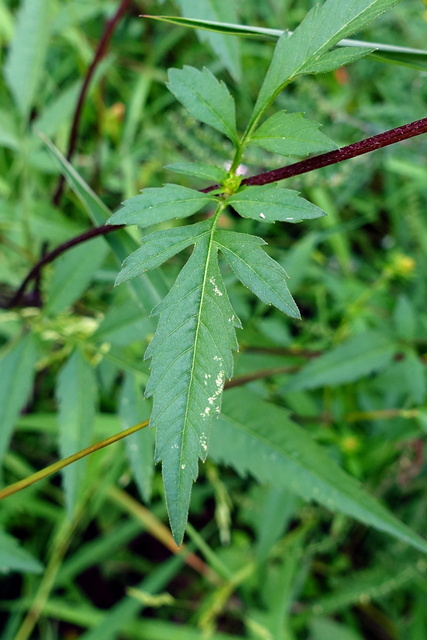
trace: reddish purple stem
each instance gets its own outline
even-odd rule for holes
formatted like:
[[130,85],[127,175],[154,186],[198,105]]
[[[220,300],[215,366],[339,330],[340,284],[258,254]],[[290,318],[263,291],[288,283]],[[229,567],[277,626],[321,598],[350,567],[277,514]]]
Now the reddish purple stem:
[[[347,146],[335,151],[330,152],[271,171],[266,172],[243,180],[241,184],[250,185],[264,185],[298,175],[347,160],[358,156],[422,134],[427,132],[427,117],[423,119],[392,129]],[[12,307],[18,304],[22,297],[29,282],[37,278],[42,267],[54,259],[69,248],[96,236],[109,233],[124,226],[104,225],[84,233],[62,244],[50,253],[45,255],[31,270],[10,302],[8,306]],[[214,185],[201,190],[206,193],[215,189],[220,185]]]
[[[68,145],[68,150],[66,156],[67,160],[70,160],[74,152],[76,146],[82,110],[90,83],[94,73],[100,61],[105,55],[112,36],[120,20],[131,4],[131,0],[122,0],[116,12],[106,24],[105,29],[97,48],[91,64],[86,73],[79,95],[73,118]],[[60,176],[57,187],[52,199],[54,206],[58,206],[61,199],[65,183],[63,174]]]

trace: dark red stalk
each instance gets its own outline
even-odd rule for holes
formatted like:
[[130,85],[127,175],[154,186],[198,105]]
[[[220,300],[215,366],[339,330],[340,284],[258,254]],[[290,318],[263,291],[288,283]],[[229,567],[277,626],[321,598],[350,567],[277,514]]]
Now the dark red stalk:
[[[423,119],[395,128],[368,138],[353,144],[345,146],[338,150],[327,153],[271,171],[266,172],[243,180],[241,184],[250,185],[263,185],[306,173],[320,168],[344,161],[422,134],[427,132],[427,117]],[[45,255],[31,270],[10,302],[9,307],[15,306],[21,299],[28,283],[38,276],[41,268],[69,248],[96,236],[109,233],[124,226],[103,225],[82,234],[59,246],[50,253]],[[205,193],[216,189],[219,185],[214,185],[201,190]]]
[[[131,0],[122,0],[116,12],[111,19],[107,21],[104,31],[95,53],[93,60],[86,73],[78,98],[73,118],[66,157],[70,161],[76,146],[82,110],[86,97],[90,82],[99,63],[105,55],[112,36],[120,20],[131,4]],[[64,178],[61,174],[57,187],[52,199],[54,206],[58,206],[64,189]]]
[[115,231],[123,227],[123,225],[111,226],[113,225],[103,225],[91,229],[79,235],[74,237],[58,246],[49,253],[45,254],[34,266],[30,271],[12,298],[7,305],[7,308],[11,308],[19,304],[27,286],[31,280],[38,280],[42,268],[54,260],[60,255],[72,247],[96,237]]
[[387,131],[370,137],[337,150],[330,152],[295,163],[285,167],[263,173],[243,180],[241,184],[250,185],[262,185],[267,184],[305,173],[350,159],[364,154],[422,134],[427,132],[427,117],[419,120]]

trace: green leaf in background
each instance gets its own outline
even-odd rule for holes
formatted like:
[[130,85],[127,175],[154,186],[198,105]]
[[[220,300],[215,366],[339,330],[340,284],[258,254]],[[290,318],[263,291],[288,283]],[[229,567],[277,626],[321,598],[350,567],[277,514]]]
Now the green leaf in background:
[[167,85],[169,89],[184,106],[193,117],[223,133],[235,143],[237,142],[236,120],[234,100],[223,82],[218,81],[212,73],[205,67],[202,71],[190,66],[184,66],[183,70],[175,69],[169,69],[168,74],[169,81]]
[[257,538],[256,549],[257,563],[263,562],[271,551],[273,546],[287,528],[291,521],[297,508],[297,499],[295,495],[288,492],[286,487],[280,486],[272,483],[269,485],[258,485],[256,488],[256,496],[257,502],[260,506],[260,510],[256,523]]
[[95,272],[100,268],[109,251],[108,246],[102,238],[96,238],[88,242],[78,245],[69,250],[56,261],[54,273],[49,289],[49,295],[45,308],[45,312],[52,315],[60,312],[80,298],[94,277]]
[[[61,370],[57,380],[56,397],[58,404],[59,438],[60,454],[64,458],[90,445],[93,426],[95,417],[97,400],[97,387],[93,369],[80,349],[76,349]],[[82,484],[86,460],[83,459],[68,466],[62,470],[66,505],[69,515],[73,514]]]
[[290,293],[286,284],[287,275],[284,269],[263,250],[260,245],[267,244],[260,238],[240,233],[225,231],[216,231],[215,240],[227,260],[241,282],[246,286],[266,304],[272,304],[289,316],[300,319],[300,313]]
[[[60,166],[62,173],[81,202],[95,225],[103,225],[112,213],[55,146],[40,132],[40,137]],[[155,273],[149,276],[146,274],[130,283],[129,288],[137,304],[147,313],[167,294],[168,287],[159,269]],[[111,248],[119,263],[122,264],[126,257],[139,246],[126,230],[118,230],[102,237]]]
[[0,530],[0,571],[2,575],[6,574],[12,571],[16,571],[28,573],[39,574],[43,572],[43,565],[23,548],[20,545],[16,539]]
[[296,223],[306,219],[312,219],[327,215],[321,209],[299,196],[298,192],[292,190],[284,189],[276,185],[264,185],[262,186],[253,186],[247,187],[227,199],[227,204],[231,205],[241,216],[254,219],[262,222],[271,223],[276,221]]
[[389,364],[398,349],[398,345],[388,336],[376,331],[367,331],[353,337],[319,357],[311,361],[305,366],[287,382],[284,388],[286,392],[303,389],[311,389],[324,386],[335,386],[355,381],[383,368]]
[[426,398],[426,376],[425,365],[414,349],[405,351],[402,367],[407,388],[412,401],[418,405],[424,405]]
[[[215,0],[177,0],[183,16],[204,20],[215,20],[227,22],[237,22],[236,0],[227,0],[227,2]],[[210,32],[203,30],[198,32],[199,39],[208,43],[235,80],[240,81],[242,73],[240,58],[240,49],[238,39],[227,37],[220,33]]]
[[49,0],[22,0],[18,14],[13,39],[10,45],[4,71],[5,79],[10,89],[21,116],[27,119],[42,75],[47,47],[50,17]]
[[372,53],[376,50],[363,47],[348,47],[346,48],[340,48],[326,53],[316,60],[305,65],[302,70],[302,73],[307,74],[318,74],[333,71],[341,67],[352,63]]
[[262,400],[246,390],[236,389],[225,393],[221,418],[213,424],[209,454],[215,460],[232,466],[241,474],[251,473],[261,482],[270,482],[287,488],[306,500],[314,500],[332,511],[340,512],[406,542],[415,548],[427,554],[427,542],[402,523],[374,498],[364,491],[359,482],[342,470],[310,436],[307,432],[289,419],[288,412]]
[[161,315],[155,336],[147,349],[146,356],[151,358],[151,374],[145,395],[154,395],[153,409],[150,424],[156,428],[156,460],[161,460],[169,515],[173,534],[178,545],[182,541],[188,513],[192,484],[198,474],[198,458],[205,460],[207,453],[210,425],[219,412],[223,386],[226,379],[231,377],[233,367],[232,350],[237,348],[234,326],[239,326],[223,284],[217,261],[217,250],[210,235],[199,239],[190,258],[180,273],[170,292],[153,313]]
[[371,569],[356,572],[350,577],[339,581],[336,588],[333,592],[317,599],[315,608],[324,615],[336,614],[350,605],[362,604],[372,600],[381,600],[389,594],[400,589],[410,582],[422,578],[425,568],[420,567],[420,563],[414,562],[412,557],[411,561],[401,562],[394,562],[391,557],[389,562],[381,562],[382,566],[375,566]]
[[395,330],[400,339],[406,341],[412,341],[416,338],[417,322],[417,315],[412,301],[405,295],[401,294],[398,298],[394,307],[393,318]]
[[11,149],[18,150],[20,146],[20,138],[19,129],[17,125],[16,120],[11,114],[4,110],[0,110],[0,147],[5,147]]
[[8,448],[12,432],[15,424],[21,411],[27,403],[35,374],[38,354],[37,341],[33,334],[28,333],[18,341],[10,351],[4,354],[0,361],[0,460],[2,460]]
[[301,113],[295,113],[289,114],[283,111],[279,111],[267,120],[251,135],[250,143],[264,148],[271,152],[286,156],[304,156],[311,153],[320,153],[338,148],[333,141],[319,131],[320,124],[311,120],[305,119]]
[[210,220],[186,226],[158,231],[145,236],[142,241],[142,246],[129,256],[124,262],[122,268],[116,280],[116,285],[140,275],[146,271],[156,268],[168,259],[197,241],[201,236],[208,233],[211,226]]
[[[153,322],[151,318],[147,317],[141,312],[141,308],[131,296],[126,291],[121,293],[120,297],[114,299],[113,303],[106,312],[96,331],[91,338],[99,343],[120,344],[126,345],[135,340],[141,340],[141,337],[151,333],[153,329]],[[100,366],[105,365],[105,360],[100,362]]]
[[354,0],[350,3],[344,3],[339,0],[328,0],[322,5],[317,5],[312,9],[290,37],[286,34],[280,36],[269,68],[256,103],[249,127],[250,128],[288,82],[302,73],[305,66],[315,63],[321,56],[334,46],[343,38],[361,29],[387,10],[397,4],[400,0]]
[[73,114],[81,87],[79,82],[75,82],[72,86],[67,88],[62,91],[55,92],[55,94],[51,101],[45,106],[42,112],[32,123],[33,130],[41,132],[46,136],[50,137],[55,135],[63,124],[69,122]]
[[[125,438],[126,451],[132,472],[139,491],[144,501],[149,502],[151,497],[154,471],[153,455],[154,451],[154,433],[152,429],[146,428]],[[151,403],[144,399],[140,384],[134,375],[126,373],[121,390],[119,411],[123,427],[125,429],[150,418]]]
[[141,194],[124,202],[123,207],[111,216],[107,223],[115,225],[122,224],[136,224],[141,228],[176,218],[182,218],[190,216],[210,202],[216,202],[215,197],[183,186],[168,183],[165,187],[144,189]]
[[[387,63],[398,64],[423,71],[427,71],[427,51],[425,50],[388,44],[350,39],[342,39],[336,44],[342,47],[350,47],[362,49],[369,49],[372,57]],[[276,39],[285,33],[289,38],[292,33],[288,30],[283,30],[221,22],[186,18],[178,16],[144,16],[144,17],[186,27],[199,29],[231,35],[237,35],[247,37],[261,37],[268,40]],[[355,61],[351,59],[349,63]]]
[[165,168],[176,173],[193,176],[211,182],[216,182],[221,183],[227,178],[227,171],[214,165],[210,165],[199,162],[194,163],[178,163],[166,165]]
[[361,636],[349,627],[330,619],[314,617],[310,622],[311,640],[363,640]]

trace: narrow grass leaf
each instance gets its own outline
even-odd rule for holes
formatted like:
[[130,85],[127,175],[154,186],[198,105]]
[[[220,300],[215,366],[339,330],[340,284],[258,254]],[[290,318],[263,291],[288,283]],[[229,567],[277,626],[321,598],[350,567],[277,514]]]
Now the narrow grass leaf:
[[[149,502],[152,494],[152,483],[154,472],[154,435],[153,430],[146,428],[132,434],[125,439],[126,452],[133,476],[139,491],[144,501]],[[149,418],[151,403],[144,399],[141,387],[134,375],[126,373],[124,381],[121,389],[119,411],[124,430]]]
[[427,51],[417,50],[412,51],[408,48],[401,47],[399,52],[399,47],[396,47],[397,51],[389,50],[382,50],[383,46],[379,46],[372,55],[373,58],[383,62],[403,66],[425,72],[427,72]]
[[122,224],[137,225],[141,228],[176,218],[185,218],[195,213],[208,203],[216,201],[215,197],[183,186],[168,183],[165,187],[144,189],[141,194],[124,202],[123,207],[111,216],[107,223],[115,225]]
[[298,192],[292,190],[284,189],[275,185],[266,185],[262,186],[253,186],[243,189],[236,194],[227,199],[227,204],[231,205],[241,216],[268,223],[277,221],[295,223],[307,219],[313,219],[326,215],[323,210],[299,196]]
[[9,351],[1,358],[0,365],[0,462],[8,448],[13,429],[21,411],[24,407],[28,399],[36,371],[35,370],[38,354],[37,341],[33,334],[28,333]]
[[145,354],[151,358],[151,375],[145,394],[154,396],[151,426],[156,427],[156,459],[163,462],[163,475],[168,509],[172,532],[177,543],[181,544],[187,519],[192,485],[198,474],[198,458],[205,460],[207,453],[210,425],[219,412],[224,381],[231,377],[233,365],[232,350],[237,348],[234,326],[239,324],[228,299],[218,266],[216,247],[210,234],[199,239],[190,258],[180,273],[170,292],[153,313],[160,314],[157,331]]
[[54,274],[49,287],[49,295],[44,311],[49,314],[55,314],[68,307],[78,300],[93,279],[96,272],[101,266],[109,251],[108,245],[100,238],[96,238],[88,242],[75,246],[68,251],[56,261]]
[[158,231],[145,236],[142,241],[142,246],[130,255],[124,262],[121,270],[116,279],[116,285],[120,283],[140,275],[146,271],[156,268],[161,265],[165,261],[197,241],[204,234],[208,234],[210,227],[210,221],[206,221],[195,224],[181,227]]
[[338,148],[334,142],[318,130],[321,125],[318,123],[307,119],[300,113],[295,113],[289,114],[283,111],[279,111],[262,124],[251,137],[250,143],[264,148],[271,152],[286,156],[304,156],[311,153],[320,153]]
[[43,570],[43,565],[29,553],[21,547],[17,540],[11,536],[0,530],[0,571],[2,575],[6,574],[13,571],[17,571],[27,573],[40,574]]
[[266,304],[272,304],[289,316],[300,319],[300,314],[298,308],[291,295],[286,284],[287,275],[284,269],[261,248],[259,238],[245,234],[226,231],[218,231],[215,235],[215,240],[227,260],[241,282],[246,286]]
[[388,336],[376,331],[367,331],[351,338],[318,358],[314,359],[305,366],[287,382],[284,388],[285,392],[304,389],[311,389],[326,386],[337,386],[358,380],[374,372],[381,370],[389,364],[398,349],[398,345]]
[[286,411],[262,400],[241,389],[227,391],[224,397],[222,415],[211,431],[210,456],[233,467],[242,475],[250,473],[262,482],[268,482],[285,487],[306,500],[314,500],[332,511],[342,513],[408,543],[415,548],[427,554],[427,542],[401,522],[389,511],[363,489],[359,482],[345,472],[328,456],[323,448],[315,443],[307,432],[290,420]]
[[[91,219],[95,225],[103,225],[112,213],[55,146],[43,134],[39,134],[41,138],[60,166],[61,171],[75,193],[86,209]],[[156,273],[149,276],[145,274],[140,278],[132,281],[129,285],[130,290],[137,304],[147,313],[157,304],[168,291],[168,286],[159,269]],[[104,237],[105,242],[110,246],[118,262],[122,264],[126,257],[139,247],[127,230],[117,230],[114,234],[110,233]]]
[[[381,43],[350,39],[342,39],[336,45],[343,47],[355,47],[369,49],[373,51],[370,55],[375,58],[387,63],[398,64],[423,71],[427,71],[427,50],[417,49],[413,48]],[[181,26],[192,28],[202,29],[215,32],[246,37],[260,37],[269,40],[278,38],[283,34],[292,35],[292,31],[286,30],[287,31],[262,27],[220,22],[216,21],[200,20],[185,18],[178,16],[143,16],[145,17]]]
[[166,165],[165,168],[176,173],[193,176],[211,182],[221,183],[227,178],[227,171],[220,167],[199,162],[195,162],[193,163],[178,163]]
[[316,62],[320,57],[344,38],[361,29],[390,8],[397,4],[400,0],[354,0],[350,3],[339,0],[328,0],[322,5],[316,5],[307,15],[290,37],[286,34],[280,36],[268,71],[257,100],[251,120],[251,126],[289,81],[304,72],[304,66]]
[[[72,354],[58,375],[56,394],[58,404],[59,442],[61,457],[65,458],[90,444],[97,403],[97,388],[93,370],[91,366],[81,351],[77,348]],[[65,494],[65,500],[68,514],[72,515],[82,486],[86,461],[84,459],[65,467],[62,471]]]
[[[193,18],[231,22],[237,22],[236,0],[228,0],[227,2],[214,0],[178,0],[178,3],[184,16],[190,16]],[[202,42],[207,42],[230,73],[237,81],[241,80],[240,44],[235,38],[226,37],[222,33],[203,30],[197,32],[199,37]]]
[[27,119],[41,78],[47,48],[50,17],[49,0],[23,0],[18,11],[14,35],[9,50],[4,71],[5,79],[14,98],[17,107],[22,117]]
[[169,89],[184,106],[192,116],[218,130],[223,133],[235,143],[237,142],[235,107],[234,101],[225,84],[217,80],[213,74],[206,68],[201,71],[189,66],[184,66],[183,70],[175,69],[170,69],[168,73],[169,81],[167,85]]

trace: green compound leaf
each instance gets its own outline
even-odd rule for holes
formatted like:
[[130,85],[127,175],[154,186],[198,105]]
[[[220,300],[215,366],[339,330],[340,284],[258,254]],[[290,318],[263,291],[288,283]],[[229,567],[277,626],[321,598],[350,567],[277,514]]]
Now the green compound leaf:
[[318,74],[332,71],[356,61],[376,51],[374,48],[357,47],[349,48],[340,48],[324,54],[314,62],[311,62],[302,68],[302,73],[307,74]]
[[154,396],[153,409],[150,424],[157,428],[156,439],[156,460],[163,462],[163,475],[168,509],[172,532],[177,543],[181,544],[187,519],[192,485],[198,474],[198,458],[206,459],[211,421],[219,414],[223,386],[226,379],[231,377],[233,365],[232,350],[237,348],[234,326],[240,326],[231,306],[220,273],[217,258],[217,250],[212,233],[200,237],[190,258],[182,270],[168,295],[153,312],[160,315],[157,331],[145,355],[151,358],[151,375],[145,394]]
[[275,185],[266,185],[264,186],[254,186],[248,187],[227,199],[227,204],[231,205],[241,216],[258,220],[259,221],[271,223],[277,221],[295,223],[307,219],[313,219],[326,215],[324,211],[299,196],[298,192],[292,190],[284,189]]
[[232,142],[237,143],[235,108],[234,101],[225,84],[217,80],[213,74],[206,68],[201,71],[186,65],[182,70],[170,69],[168,73],[169,82],[167,85],[169,89],[184,106],[192,116],[225,134]]
[[286,85],[297,76],[304,73],[304,67],[314,63],[324,54],[342,39],[361,29],[373,20],[399,2],[399,0],[352,0],[352,2],[343,2],[339,0],[328,0],[322,5],[317,5],[308,13],[306,17],[290,37],[285,33],[279,39],[268,71],[257,100],[251,120],[251,126],[255,123],[260,115]]
[[290,293],[286,284],[287,275],[284,269],[263,250],[260,245],[267,244],[260,238],[245,234],[227,231],[218,231],[215,235],[216,242],[240,281],[264,302],[275,306],[286,314],[294,318],[300,318],[300,313]]
[[133,252],[123,263],[123,267],[116,280],[116,285],[138,276],[151,269],[157,268],[164,262],[195,242],[199,238],[204,234],[208,233],[211,226],[210,220],[182,227],[158,231],[150,234],[142,239],[142,247]]
[[110,217],[107,223],[115,225],[124,224],[135,224],[142,228],[161,222],[165,222],[174,218],[184,218],[193,214],[210,202],[216,202],[215,197],[211,195],[201,193],[195,190],[175,184],[168,184],[163,187],[144,189],[141,194],[124,202],[124,206]]
[[320,124],[311,120],[305,119],[301,113],[296,113],[288,114],[282,110],[271,117],[257,129],[255,133],[251,135],[250,143],[264,148],[271,152],[286,156],[296,155],[297,156],[304,156],[311,153],[320,153],[338,148],[333,141],[319,131]]
[[340,512],[406,542],[415,548],[427,553],[427,542],[400,521],[378,501],[364,490],[358,481],[343,471],[311,437],[307,432],[289,419],[288,412],[261,399],[246,391],[238,389],[227,391],[224,398],[223,413],[212,429],[209,455],[215,460],[231,465],[242,475],[250,473],[263,483],[270,482],[277,486],[285,487],[306,500],[314,500],[333,512]]
[[214,165],[210,165],[199,162],[193,163],[177,163],[165,166],[165,168],[176,173],[193,176],[211,182],[216,182],[221,183],[227,178],[227,171]]

